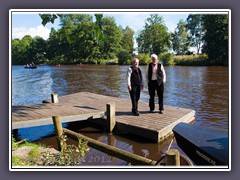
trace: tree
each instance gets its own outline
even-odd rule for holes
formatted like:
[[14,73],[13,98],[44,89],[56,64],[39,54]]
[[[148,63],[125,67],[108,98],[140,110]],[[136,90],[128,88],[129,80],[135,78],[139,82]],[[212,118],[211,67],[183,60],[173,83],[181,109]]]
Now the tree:
[[37,36],[33,38],[30,45],[28,49],[28,57],[29,61],[28,63],[34,62],[36,64],[44,63],[46,59],[46,44],[45,40],[41,37],[39,36]]
[[160,54],[160,53],[168,51],[168,50],[170,46],[170,35],[167,31],[167,27],[165,25],[162,17],[157,14],[151,14],[149,18],[145,21],[145,26],[143,30],[139,33],[137,38],[138,48],[139,53],[147,53],[152,54],[150,53]]
[[190,43],[189,41],[190,37],[187,31],[187,29],[186,22],[185,22],[182,20],[180,20],[174,32],[173,34],[172,32],[172,45],[173,49],[178,55],[182,55],[187,53],[189,48],[190,48]]
[[228,45],[229,41],[229,26],[228,15],[204,15],[203,19],[204,27],[204,28],[206,32],[203,38],[204,40],[203,50],[202,51],[208,54],[208,57],[211,64],[222,65],[228,65],[229,47]]
[[103,43],[100,44],[100,47],[103,60],[104,59],[110,59],[115,58],[117,53],[121,50],[121,42],[123,35],[121,31],[120,27],[117,26],[114,18],[112,17],[104,17],[102,20],[102,33],[104,34],[104,38]]
[[134,37],[134,32],[132,28],[131,30],[131,28],[127,26],[126,28],[122,30],[123,36],[121,42],[122,49],[125,49],[129,54],[133,54],[134,48],[134,40],[133,35]]
[[26,35],[20,40],[18,39],[12,40],[12,63],[15,64],[24,64],[28,63],[31,59],[29,59],[29,52],[28,52],[30,45],[32,41],[32,37],[30,35]]
[[[94,34],[97,41],[99,41],[103,40],[104,37],[102,31],[102,21],[103,15],[101,14],[95,14],[95,16],[96,20],[94,28],[95,32]],[[40,16],[42,20],[42,24],[45,26],[47,23],[51,22],[53,24],[56,19],[58,18],[62,19],[67,15],[63,14],[39,14],[39,16]],[[76,18],[79,20],[82,20],[80,19]],[[82,17],[84,17],[83,15]]]
[[191,46],[196,47],[197,49],[197,54],[199,54],[201,47],[203,43],[203,37],[205,33],[204,27],[203,24],[203,19],[202,21],[203,15],[197,14],[190,14],[187,18],[187,27],[190,32],[191,36]]

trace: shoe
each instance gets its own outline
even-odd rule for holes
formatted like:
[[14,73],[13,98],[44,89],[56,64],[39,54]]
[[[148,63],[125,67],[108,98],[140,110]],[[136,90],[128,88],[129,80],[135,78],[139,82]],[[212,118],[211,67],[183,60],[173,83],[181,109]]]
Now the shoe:
[[153,110],[148,111],[151,113],[152,113],[155,111]]
[[161,110],[160,109],[159,114],[163,114],[163,111]]
[[140,114],[138,111],[136,112],[132,112],[134,116],[139,116]]

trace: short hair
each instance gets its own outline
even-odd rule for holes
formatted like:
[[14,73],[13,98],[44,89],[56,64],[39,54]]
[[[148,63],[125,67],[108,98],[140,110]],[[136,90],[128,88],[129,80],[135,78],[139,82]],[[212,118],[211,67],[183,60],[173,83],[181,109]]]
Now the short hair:
[[139,62],[139,59],[137,58],[133,58],[132,62],[135,62],[133,61],[138,60]]
[[151,60],[153,58],[158,59],[158,56],[156,54],[152,54],[151,56]]

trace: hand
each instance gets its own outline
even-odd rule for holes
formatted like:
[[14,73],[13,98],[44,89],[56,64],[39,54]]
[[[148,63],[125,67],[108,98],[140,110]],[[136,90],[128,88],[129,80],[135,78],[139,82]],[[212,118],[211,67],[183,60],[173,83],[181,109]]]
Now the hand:
[[142,84],[141,86],[141,90],[143,90],[144,86]]
[[131,85],[128,85],[128,90],[131,91],[132,90]]

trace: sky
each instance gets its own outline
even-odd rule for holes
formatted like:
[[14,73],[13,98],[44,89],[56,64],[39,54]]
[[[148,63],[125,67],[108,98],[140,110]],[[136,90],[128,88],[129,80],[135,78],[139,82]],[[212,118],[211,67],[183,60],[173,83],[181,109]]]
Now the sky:
[[[31,35],[32,37],[39,36],[46,40],[49,36],[50,31],[52,27],[58,30],[59,26],[59,20],[56,20],[54,24],[49,23],[44,27],[41,23],[41,19],[37,12],[32,11],[30,12],[15,12],[15,11],[11,13],[11,17],[10,22],[11,20],[12,35],[12,39],[16,38],[20,38],[20,39],[26,35]],[[116,21],[117,25],[121,25],[124,29],[128,26],[133,29],[135,33],[143,29],[145,24],[145,20],[151,15],[149,14],[155,14],[156,12],[149,11],[133,12],[126,11],[122,12],[112,11],[110,12],[101,12],[104,16],[108,16],[113,17]],[[164,12],[158,13],[162,16],[166,26],[167,26],[169,32],[173,32],[176,27],[179,20],[186,20],[190,12],[184,12],[176,11],[174,12]],[[92,12],[86,12],[92,14]]]

